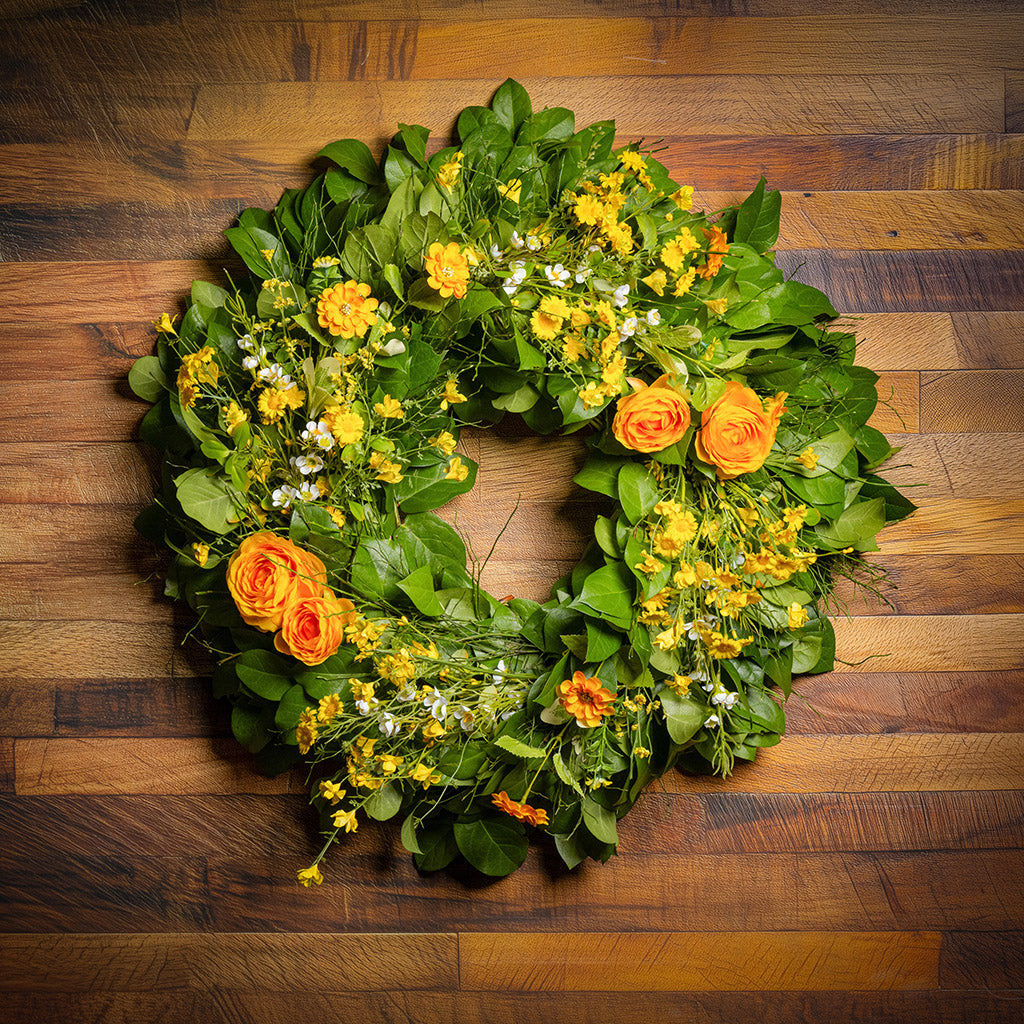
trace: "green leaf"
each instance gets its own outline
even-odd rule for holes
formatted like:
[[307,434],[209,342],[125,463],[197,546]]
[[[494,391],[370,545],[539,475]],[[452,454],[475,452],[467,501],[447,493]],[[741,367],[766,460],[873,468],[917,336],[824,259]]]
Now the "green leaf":
[[446,479],[447,463],[441,463],[423,467],[405,469],[402,481],[394,486],[394,494],[403,511],[408,514],[432,511],[459,495],[471,490],[476,479],[477,463],[465,456],[460,456],[462,463],[470,469],[465,481]]
[[443,608],[435,592],[430,566],[426,565],[421,565],[396,585],[408,596],[419,612],[427,616],[436,617],[443,614]]
[[586,796],[582,802],[583,821],[590,834],[603,843],[616,845],[618,841],[615,813],[598,803],[593,798]]
[[617,483],[620,470],[629,463],[624,459],[592,453],[588,457],[582,469],[573,477],[573,481],[580,487],[615,498],[618,496]]
[[[224,235],[249,268],[262,279],[273,277],[285,279],[290,278],[290,264],[285,247],[278,237],[268,231],[254,226],[238,226],[224,231]],[[269,259],[263,254],[265,250],[272,252]]]
[[628,628],[632,620],[634,600],[634,587],[633,576],[623,563],[618,562],[598,569],[587,577],[579,597],[573,602],[573,606],[584,606],[608,621],[623,628]]
[[765,191],[765,178],[762,177],[753,192],[741,205],[737,213],[737,221],[732,240],[736,242],[744,242],[760,253],[768,250],[777,241],[780,223],[781,193],[777,191]]
[[574,115],[571,110],[556,107],[546,109],[529,117],[522,125],[516,140],[519,145],[530,146],[545,141],[558,141],[570,138],[574,132]]
[[175,478],[176,496],[185,514],[212,532],[219,534],[228,534],[237,523],[240,509],[245,507],[245,496],[227,480],[212,469],[197,468],[189,470]]
[[385,821],[395,816],[402,807],[402,795],[397,786],[389,783],[374,791],[365,803],[364,808],[369,817],[378,821]]
[[618,475],[617,484],[618,496],[624,512],[631,523],[636,524],[652,509],[659,499],[659,493],[656,482],[648,469],[642,463],[631,461],[623,465]]
[[573,836],[556,835],[554,838],[557,851],[564,862],[570,870],[576,867],[587,857],[587,853],[581,849]]
[[293,685],[289,670],[289,664],[282,656],[256,648],[243,652],[234,662],[239,679],[256,695],[270,701],[279,702]]
[[275,726],[282,731],[293,730],[298,724],[301,714],[307,707],[311,706],[301,685],[296,684],[290,687],[282,697],[275,715]]
[[229,298],[228,292],[219,286],[200,280],[195,280],[192,285],[191,294],[192,302],[211,309],[223,307]]
[[514,134],[520,127],[532,114],[532,108],[529,96],[525,88],[509,77],[497,90],[492,100],[491,106],[498,119],[504,127]]
[[417,839],[415,812],[411,812],[404,820],[401,827],[400,837],[404,847],[410,854],[421,854],[422,850]]
[[666,688],[658,694],[665,716],[670,738],[677,744],[687,744],[702,726],[708,715],[707,708],[689,695],[681,696]]
[[492,402],[495,408],[512,413],[522,413],[533,407],[539,399],[540,395],[536,389],[529,384],[525,384],[515,391],[497,396]]
[[458,850],[450,821],[446,819],[433,821],[420,831],[417,837],[421,851],[419,854],[414,855],[414,862],[420,871],[433,871],[443,869],[454,859]]
[[410,305],[431,312],[439,312],[444,308],[446,301],[437,290],[431,288],[426,278],[421,277],[413,280],[408,289],[407,299]]
[[548,755],[545,749],[536,747],[509,735],[503,735],[494,740],[494,745],[507,752],[524,759],[537,758],[544,758]]
[[599,663],[613,656],[623,644],[623,635],[604,624],[588,619],[586,623],[587,636],[586,661],[592,663]]
[[484,818],[471,822],[456,823],[453,827],[456,845],[468,862],[484,874],[498,877],[507,875],[522,865],[527,855],[528,843],[523,826],[519,822],[509,819]]
[[878,497],[863,501],[857,501],[845,510],[833,524],[821,523],[815,529],[815,533],[824,546],[838,549],[851,546],[862,550],[885,525],[885,504],[883,498]]
[[129,385],[134,393],[140,398],[148,402],[156,402],[169,387],[168,379],[162,368],[158,357],[153,355],[141,357],[135,361],[129,371],[128,378]]
[[267,745],[271,737],[262,715],[252,709],[236,706],[232,709],[231,720],[232,731],[237,741],[247,750],[251,753],[257,753]]
[[556,773],[561,781],[572,788],[576,792],[582,796],[583,792],[582,788],[577,780],[573,777],[559,752],[555,751],[552,757],[552,763]]
[[325,157],[361,181],[371,185],[379,183],[382,179],[380,171],[370,149],[365,143],[354,139],[345,139],[331,143],[320,150],[316,157]]

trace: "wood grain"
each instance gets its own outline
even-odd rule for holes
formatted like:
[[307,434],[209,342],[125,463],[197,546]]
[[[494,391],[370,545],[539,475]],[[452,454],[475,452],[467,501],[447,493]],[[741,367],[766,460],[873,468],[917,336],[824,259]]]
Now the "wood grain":
[[[215,0],[192,4],[8,0],[0,14],[0,360],[0,1017],[5,1022],[276,1024],[291,1019],[483,1024],[684,1022],[1002,1024],[1024,1018],[1024,700],[1024,449],[1020,422],[1024,360],[1024,14],[1016,0],[846,0],[644,0],[523,3]],[[746,195],[761,175],[785,193],[778,265],[830,295],[889,401],[872,420],[903,448],[886,471],[921,507],[866,558],[892,574],[883,605],[845,580],[836,589],[839,670],[798,680],[787,707],[788,737],[724,781],[673,773],[621,822],[622,856],[567,872],[542,835],[518,874],[494,884],[460,866],[420,875],[400,846],[397,821],[357,831],[325,862],[325,885],[305,892],[294,880],[323,842],[300,775],[264,779],[231,737],[227,708],[209,695],[210,662],[182,643],[190,617],[160,595],[160,556],[130,525],[152,494],[154,456],[134,439],[143,410],[124,386],[131,359],[152,351],[158,314],[179,311],[191,282],[239,269],[220,233],[244,205],[268,206],[324,166],[314,155],[334,137],[359,136],[378,152],[401,120],[431,127],[430,153],[450,141],[458,109],[486,101],[506,74],[524,78],[535,104],[573,107],[579,125],[614,116],[620,143],[645,137],[677,180],[694,184],[709,207]],[[445,510],[482,555],[506,528],[483,578],[496,592],[540,597],[583,550],[602,504],[570,483],[585,454],[578,438],[537,440],[510,423],[463,439],[482,467],[477,488]]]
[[563,935],[538,933],[503,937],[481,934],[460,934],[459,948],[463,985],[468,989],[514,989],[520,991],[578,991],[592,988],[595,971],[600,973],[602,987],[615,991],[759,990],[868,989],[909,989],[933,987],[937,980],[940,935],[932,933],[736,933],[709,935],[678,933],[640,933],[627,937],[600,933]]

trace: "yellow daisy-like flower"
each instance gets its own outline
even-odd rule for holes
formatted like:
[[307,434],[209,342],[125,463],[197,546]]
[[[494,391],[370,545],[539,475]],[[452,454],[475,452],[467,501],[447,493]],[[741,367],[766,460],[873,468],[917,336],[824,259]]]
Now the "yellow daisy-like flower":
[[672,272],[677,272],[680,268],[689,254],[698,250],[700,246],[690,230],[685,227],[680,230],[678,234],[665,245],[661,251],[660,257],[663,264]]
[[649,575],[653,575],[657,573],[664,567],[663,563],[649,552],[645,552],[642,561],[636,564],[635,568],[639,571]]
[[347,407],[339,406],[332,406],[324,410],[321,417],[331,432],[336,442],[341,446],[358,443],[361,439],[364,431],[365,425],[361,416]]
[[604,205],[599,198],[593,195],[585,194],[577,198],[574,208],[574,214],[580,224],[591,226],[597,225],[604,217],[606,212]]
[[467,477],[469,473],[469,466],[462,463],[461,459],[457,455],[451,459],[446,473],[444,479],[460,482],[464,481]]
[[339,694],[330,694],[320,699],[318,706],[317,716],[320,723],[325,724],[329,723],[340,713],[342,702]]
[[697,274],[696,268],[692,267],[679,277],[673,292],[673,297],[681,297],[687,294],[694,284]]
[[298,389],[294,384],[283,390],[275,387],[265,388],[260,394],[257,404],[263,423],[270,424],[280,421],[286,411],[299,408],[305,400],[305,394]]
[[339,336],[346,339],[354,337],[362,338],[377,321],[378,300],[371,297],[370,285],[350,280],[327,289],[321,294],[317,307],[319,325],[327,329],[332,336]]
[[388,418],[401,419],[406,415],[400,401],[393,398],[388,394],[379,402],[375,403],[374,408],[374,412],[382,418]]
[[469,265],[467,257],[462,253],[458,244],[453,241],[444,246],[439,242],[434,242],[429,247],[425,265],[428,276],[428,284],[446,298],[453,296],[458,300],[465,297],[469,276]]
[[571,314],[570,307],[564,299],[558,296],[551,296],[543,298],[531,318],[531,327],[535,335],[542,340],[550,341],[555,339],[561,331],[563,323]]

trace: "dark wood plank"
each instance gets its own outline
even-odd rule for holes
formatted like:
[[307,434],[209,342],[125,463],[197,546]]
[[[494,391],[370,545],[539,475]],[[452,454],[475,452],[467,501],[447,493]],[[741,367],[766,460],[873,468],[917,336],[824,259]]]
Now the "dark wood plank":
[[815,249],[780,251],[777,263],[791,276],[826,292],[837,309],[864,312],[909,311],[941,311],[1024,310],[1024,291],[1019,287],[1024,271],[1024,253],[983,251],[839,252]]
[[996,937],[984,932],[954,932],[944,935],[940,961],[940,984],[947,988],[978,989],[1024,988],[1024,931],[1005,932],[998,937],[998,941],[992,941]]
[[[382,1021],[423,1024],[457,1020],[462,1024],[557,1024],[568,1019],[584,1024],[649,1024],[653,1021],[681,1024],[692,1021],[723,1024],[750,1017],[764,1024],[819,1024],[826,1021],[914,1022],[918,1024],[1012,1024],[1024,1009],[1024,994],[1012,991],[770,992],[540,992],[451,992],[324,993],[314,990],[302,994],[303,1012],[313,1019],[342,1019],[351,1024],[378,1024]],[[295,1011],[294,993],[227,991],[208,993],[189,989],[146,993],[88,993],[14,992],[4,995],[8,1024],[38,1024],[39,1020],[59,1020],[62,1013],[75,1021],[93,1024],[136,1024],[140,1019],[165,1024],[241,1024],[275,1024]]]
[[[314,972],[326,990],[358,991],[388,989],[399,985],[408,990],[444,990],[458,983],[458,948],[454,935],[300,935],[294,934],[240,935],[124,934],[112,940],[99,935],[6,935],[0,948],[0,965],[7,989],[60,990],[69,987],[81,990],[134,992],[195,986],[201,990],[230,989],[252,990],[267,987],[268,972],[275,980],[278,991],[304,992],[309,970]],[[117,955],[111,958],[109,943],[113,942]]]
[[14,793],[15,770],[14,749],[14,738],[0,737],[0,793]]
[[960,672],[897,673],[893,671],[830,673],[799,678],[787,707],[788,731],[792,734],[868,734],[935,731],[959,734],[1024,730],[1024,705],[1017,696],[1024,681],[1024,672],[987,672],[974,669]]
[[1024,74],[1008,72],[1005,77],[1005,131],[1010,132],[1020,131],[1024,126]]
[[[706,794],[702,796],[705,830],[703,835],[709,852],[764,852],[848,850],[923,850],[1014,848],[1024,844],[1024,795],[1017,791],[898,793],[762,794]],[[644,800],[644,818],[628,834],[640,849],[669,852],[682,833],[676,818],[675,801],[686,796],[661,801],[651,793]]]
[[58,379],[118,381],[124,379],[134,359],[153,352],[156,336],[150,323],[87,323],[75,324],[65,322],[48,324],[0,323],[0,355],[9,380],[32,381],[52,381]]

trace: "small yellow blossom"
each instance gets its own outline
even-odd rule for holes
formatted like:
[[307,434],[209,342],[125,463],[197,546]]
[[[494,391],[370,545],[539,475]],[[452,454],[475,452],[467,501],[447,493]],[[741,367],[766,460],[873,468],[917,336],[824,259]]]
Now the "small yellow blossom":
[[198,565],[202,567],[206,565],[209,555],[210,548],[207,544],[200,542],[196,542],[192,544],[193,556]]
[[723,316],[728,306],[728,299],[723,297],[718,299],[708,300],[704,300],[704,304],[711,312],[720,317]]
[[336,442],[341,446],[358,443],[362,437],[365,426],[362,416],[345,406],[330,406],[323,411],[321,417],[331,432]]
[[387,418],[402,419],[406,415],[400,401],[387,394],[380,402],[375,403],[374,408],[374,412],[382,418]]
[[446,473],[444,479],[462,482],[466,479],[469,473],[469,466],[462,463],[461,459],[457,455],[451,459]]
[[340,784],[330,780],[322,780],[318,787],[320,796],[332,804],[337,803],[346,796],[346,790],[341,787]]
[[669,197],[676,205],[681,210],[687,211],[692,210],[694,186],[682,186]]
[[657,573],[664,567],[663,563],[649,552],[645,552],[643,560],[634,566],[639,571],[649,575],[653,575]]
[[248,413],[239,407],[236,402],[232,401],[223,409],[225,422],[225,426],[229,434],[233,434],[242,424],[248,421]]
[[339,829],[343,828],[346,833],[357,831],[358,826],[355,809],[346,811],[342,810],[335,813],[332,819],[334,826]]
[[467,401],[467,397],[458,391],[458,382],[456,377],[449,377],[446,383],[441,397],[440,406],[442,410],[447,410],[449,405],[458,404]]
[[320,699],[317,713],[318,721],[323,724],[329,723],[340,713],[342,701],[339,695],[335,693],[326,696]]
[[498,191],[502,198],[517,203],[520,201],[522,182],[521,178],[515,178],[503,185],[498,185]]
[[448,457],[454,452],[457,443],[456,439],[449,431],[445,430],[440,432],[438,435],[429,439],[429,444],[439,450]]
[[173,323],[177,320],[177,315],[171,316],[165,312],[161,314],[158,320],[152,322],[156,331],[160,333],[177,334]]
[[422,732],[424,739],[429,742],[439,738],[446,734],[446,730],[437,719],[431,719],[429,723],[423,727]]
[[659,296],[663,296],[667,283],[667,275],[664,269],[659,268],[647,276],[641,279],[645,283]]
[[809,617],[806,609],[797,602],[794,602],[787,607],[788,621],[788,625],[790,629],[798,629],[805,625]]
[[817,466],[820,457],[814,452],[813,447],[809,446],[797,457],[797,461],[810,470],[814,470]]
[[323,876],[318,865],[315,864],[307,868],[297,871],[297,880],[304,886],[308,888],[312,885],[320,885],[323,881]]
[[375,480],[391,484],[396,484],[404,478],[399,464],[393,462],[379,452],[372,452],[369,461],[370,466],[376,473]]

